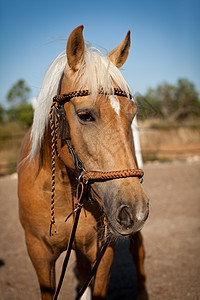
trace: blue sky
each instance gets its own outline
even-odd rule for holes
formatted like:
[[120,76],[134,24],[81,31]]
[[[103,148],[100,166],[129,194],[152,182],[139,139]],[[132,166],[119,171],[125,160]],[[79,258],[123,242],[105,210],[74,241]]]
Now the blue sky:
[[25,79],[32,91],[31,97],[36,97],[38,93],[45,73],[49,65],[59,53],[65,50],[67,38],[72,30],[83,23],[85,40],[105,48],[110,51],[123,40],[128,30],[131,29],[131,47],[129,57],[123,68],[123,74],[134,92],[145,93],[148,87],[155,87],[164,81],[174,84],[179,77],[186,78],[192,81],[200,93],[200,0],[194,0],[151,0],[97,1],[72,1],[64,0],[55,1],[0,0],[0,37],[1,41],[0,54],[0,102],[5,104],[7,92],[18,79]]

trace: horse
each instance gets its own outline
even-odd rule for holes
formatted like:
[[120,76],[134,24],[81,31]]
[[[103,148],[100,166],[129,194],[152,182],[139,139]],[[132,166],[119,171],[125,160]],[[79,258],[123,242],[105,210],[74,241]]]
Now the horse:
[[[28,131],[22,144],[18,164],[18,185],[19,213],[20,221],[24,229],[27,250],[38,277],[42,300],[52,299],[56,289],[55,272],[55,263],[60,254],[66,250],[73,222],[72,216],[65,223],[65,219],[75,208],[76,189],[81,171],[74,166],[73,159],[70,151],[66,151],[66,141],[60,137],[61,142],[54,147],[54,198],[52,204],[52,133],[49,114],[53,102],[52,98],[56,95],[68,94],[72,97],[63,104],[65,118],[60,127],[57,134],[62,136],[62,131],[70,130],[70,142],[75,153],[84,166],[85,170],[106,172],[130,169],[137,169],[131,125],[137,109],[129,86],[122,75],[120,69],[128,57],[130,45],[130,30],[122,42],[108,54],[104,54],[99,50],[90,46],[86,47],[83,36],[83,26],[79,26],[70,33],[67,43],[66,54],[60,54],[50,66],[44,78],[37,100],[32,127]],[[149,213],[149,201],[142,188],[138,176],[112,179],[107,181],[91,182],[88,198],[84,200],[84,210],[81,211],[75,239],[72,246],[76,253],[77,267],[80,278],[80,286],[84,283],[97,258],[99,252],[107,236],[114,237],[108,247],[91,283],[92,299],[106,299],[106,295],[115,248],[115,239],[128,236],[130,240],[130,252],[136,267],[138,287],[138,298],[147,300],[147,294],[145,281],[144,260],[145,253],[142,236],[140,230],[144,225]],[[88,91],[84,95],[76,91]],[[55,108],[52,118],[56,119]],[[49,234],[49,227],[53,233]]]

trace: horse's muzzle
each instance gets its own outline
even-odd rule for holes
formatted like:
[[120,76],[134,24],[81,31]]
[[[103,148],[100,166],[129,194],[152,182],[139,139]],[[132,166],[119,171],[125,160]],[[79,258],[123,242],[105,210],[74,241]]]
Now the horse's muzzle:
[[122,205],[118,208],[117,212],[116,219],[119,224],[127,229],[128,229],[134,225],[134,222],[132,214],[128,206],[126,205]]
[[128,205],[124,204],[120,205],[117,210],[116,212],[115,219],[109,220],[110,230],[113,235],[118,236],[124,236],[132,234],[142,229],[148,217],[149,213],[149,203],[148,201],[144,207],[143,205],[143,209],[139,211],[135,211],[135,210],[130,208]]

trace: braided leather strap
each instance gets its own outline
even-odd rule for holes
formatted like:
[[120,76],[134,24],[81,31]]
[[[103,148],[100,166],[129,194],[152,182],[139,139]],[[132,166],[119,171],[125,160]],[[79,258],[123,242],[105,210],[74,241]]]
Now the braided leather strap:
[[[74,91],[67,94],[63,94],[55,96],[53,99],[53,101],[58,102],[61,104],[63,104],[70,101],[72,98],[77,97],[81,97],[90,95],[91,93],[86,89],[87,90]],[[109,93],[106,93],[101,89],[98,90],[97,94],[110,95],[114,95],[123,97],[127,97],[131,99],[134,97],[130,94],[129,95],[124,91],[120,89],[116,88],[114,88],[114,91]]]
[[111,171],[106,172],[96,171],[86,171],[86,173],[82,173],[80,177],[80,178],[84,183],[88,183],[100,181],[106,181],[114,179],[124,178],[131,177],[136,177],[141,178],[145,175],[144,174],[143,170],[139,169],[125,169],[127,170]]

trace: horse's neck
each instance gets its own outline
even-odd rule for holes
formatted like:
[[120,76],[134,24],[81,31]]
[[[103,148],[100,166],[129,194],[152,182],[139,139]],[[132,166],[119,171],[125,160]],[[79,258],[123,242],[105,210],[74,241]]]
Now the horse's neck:
[[51,140],[51,136],[50,127],[49,125],[45,131],[43,140],[41,145],[40,154],[40,163],[41,167],[45,168],[46,169],[50,168],[51,170],[51,147],[52,149]]

